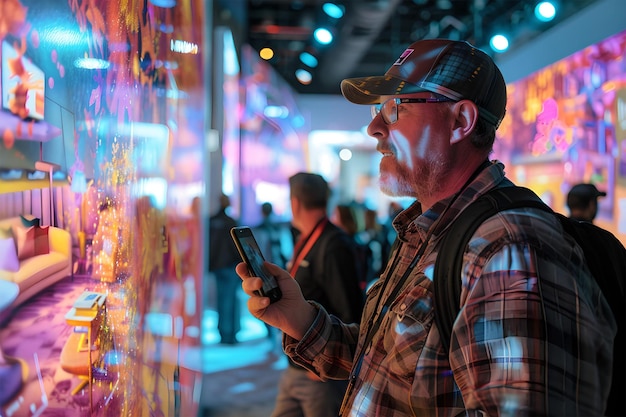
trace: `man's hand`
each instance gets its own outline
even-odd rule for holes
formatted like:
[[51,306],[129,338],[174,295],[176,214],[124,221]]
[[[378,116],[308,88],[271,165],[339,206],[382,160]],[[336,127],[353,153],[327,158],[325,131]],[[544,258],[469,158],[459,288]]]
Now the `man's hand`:
[[262,288],[262,280],[258,277],[251,277],[245,263],[237,264],[236,271],[242,280],[243,291],[250,297],[247,303],[248,309],[253,316],[282,331],[295,339],[300,340],[311,326],[317,313],[316,309],[305,300],[298,284],[289,274],[286,270],[266,261],[264,264],[270,274],[275,275],[282,293],[282,298],[277,302],[270,304],[269,298],[260,296],[256,292]]

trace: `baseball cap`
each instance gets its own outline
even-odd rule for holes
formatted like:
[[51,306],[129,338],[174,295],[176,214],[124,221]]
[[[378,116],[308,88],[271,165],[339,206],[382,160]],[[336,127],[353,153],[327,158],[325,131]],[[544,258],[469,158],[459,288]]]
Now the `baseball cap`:
[[588,183],[580,183],[582,184],[577,184],[572,187],[568,194],[568,200],[573,197],[583,198],[588,200],[606,196],[607,194],[606,192],[600,191],[597,189],[595,185]]
[[347,100],[356,104],[379,104],[382,96],[406,94],[426,91],[438,94],[456,101],[468,98],[478,106],[480,117],[497,128],[504,117],[506,105],[506,84],[500,71],[488,55],[465,41],[458,41],[443,39],[430,39],[413,42],[398,58],[383,76],[373,76],[344,79],[341,84],[341,92]]

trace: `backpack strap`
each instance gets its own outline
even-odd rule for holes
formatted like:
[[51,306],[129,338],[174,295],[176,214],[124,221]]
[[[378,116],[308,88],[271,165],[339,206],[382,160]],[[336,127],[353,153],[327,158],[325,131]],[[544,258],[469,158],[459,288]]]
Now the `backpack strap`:
[[466,207],[450,225],[442,238],[442,242],[436,258],[433,277],[434,289],[435,322],[438,328],[445,351],[449,352],[452,328],[460,310],[461,276],[463,257],[466,247],[474,233],[483,222],[497,213],[505,210],[523,207],[534,207],[553,212],[532,190],[524,187],[510,186],[490,190]]

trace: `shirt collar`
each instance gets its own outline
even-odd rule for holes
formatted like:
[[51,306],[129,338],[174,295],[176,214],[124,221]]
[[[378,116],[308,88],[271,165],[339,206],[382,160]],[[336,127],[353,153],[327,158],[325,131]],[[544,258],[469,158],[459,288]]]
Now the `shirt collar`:
[[[437,234],[444,230],[461,211],[477,198],[496,186],[505,185],[514,185],[505,177],[504,166],[500,161],[494,160],[484,169],[478,173],[474,179],[469,184],[457,197],[453,195],[437,202],[426,212],[422,212],[421,204],[417,201],[396,216],[392,223],[400,240],[407,241],[407,235],[414,233],[419,233],[423,238],[441,215],[445,212],[444,216],[439,223],[442,226],[437,230]],[[452,204],[449,209],[445,208]]]

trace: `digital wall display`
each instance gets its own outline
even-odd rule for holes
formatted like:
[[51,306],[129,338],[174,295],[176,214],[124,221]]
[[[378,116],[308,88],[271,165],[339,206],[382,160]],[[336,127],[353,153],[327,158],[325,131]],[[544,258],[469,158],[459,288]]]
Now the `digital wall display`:
[[607,192],[607,196],[599,199],[598,223],[618,235],[626,233],[626,218],[619,207],[626,205],[623,198],[626,192],[626,32],[621,32],[577,52],[507,86],[507,113],[499,130],[493,155],[505,163],[509,175],[518,183],[526,185],[540,194],[545,201],[558,211],[567,214],[565,198],[570,188],[577,183],[593,183],[599,189]]

